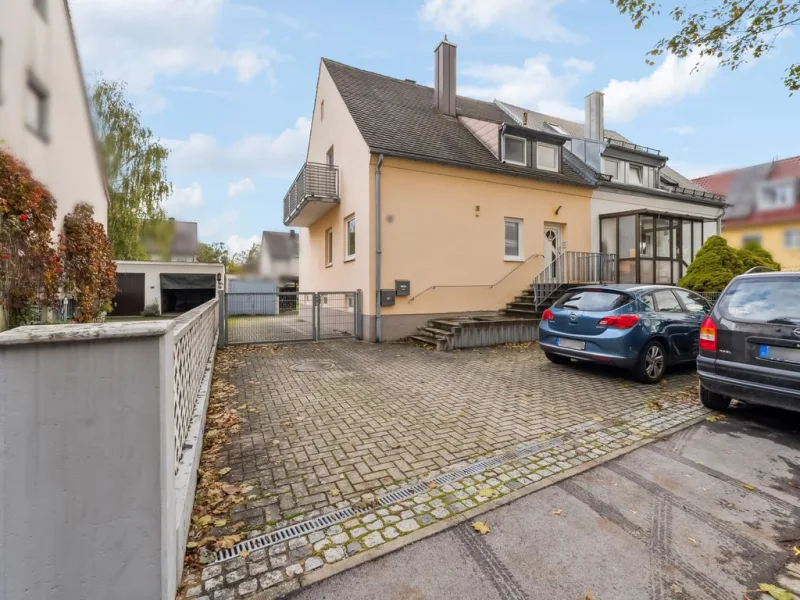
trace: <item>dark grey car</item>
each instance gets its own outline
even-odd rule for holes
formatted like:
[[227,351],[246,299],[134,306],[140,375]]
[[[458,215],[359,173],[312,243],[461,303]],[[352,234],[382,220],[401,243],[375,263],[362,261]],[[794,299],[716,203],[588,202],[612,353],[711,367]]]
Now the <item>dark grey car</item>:
[[800,411],[800,273],[771,272],[747,274],[737,277],[728,285],[710,314],[701,325],[697,365],[700,382],[700,398],[705,406],[715,409],[727,408],[732,399]]

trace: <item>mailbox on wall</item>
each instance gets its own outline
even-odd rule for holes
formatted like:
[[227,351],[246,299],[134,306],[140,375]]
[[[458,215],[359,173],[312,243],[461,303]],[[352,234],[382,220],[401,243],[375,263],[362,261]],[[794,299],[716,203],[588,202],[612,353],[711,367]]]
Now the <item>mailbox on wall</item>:
[[399,297],[410,296],[410,280],[395,280],[395,288],[396,296]]
[[395,304],[396,293],[395,290],[383,289],[380,292],[380,302],[381,306],[394,306]]

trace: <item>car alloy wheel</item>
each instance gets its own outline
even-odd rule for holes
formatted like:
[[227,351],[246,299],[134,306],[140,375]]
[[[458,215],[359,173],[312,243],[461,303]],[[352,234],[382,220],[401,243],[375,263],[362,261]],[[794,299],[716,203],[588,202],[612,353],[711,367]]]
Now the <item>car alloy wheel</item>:
[[656,380],[660,378],[663,373],[665,365],[665,358],[664,353],[660,345],[654,344],[647,349],[645,357],[645,362],[644,366],[646,375],[652,380]]

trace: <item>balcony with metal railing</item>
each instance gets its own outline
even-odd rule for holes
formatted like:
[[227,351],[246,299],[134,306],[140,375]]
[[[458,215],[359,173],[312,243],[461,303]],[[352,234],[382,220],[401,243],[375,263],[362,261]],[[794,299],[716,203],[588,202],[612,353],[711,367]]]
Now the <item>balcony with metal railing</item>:
[[308,227],[339,203],[339,167],[332,165],[308,162],[304,164],[284,198],[284,225],[291,226]]

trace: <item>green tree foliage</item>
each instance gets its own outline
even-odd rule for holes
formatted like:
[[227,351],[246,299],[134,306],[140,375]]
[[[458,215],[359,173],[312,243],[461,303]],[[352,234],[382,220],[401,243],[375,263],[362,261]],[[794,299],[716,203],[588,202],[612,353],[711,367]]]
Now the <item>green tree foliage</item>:
[[232,260],[234,267],[241,268],[242,271],[248,273],[255,273],[259,270],[260,254],[260,244],[254,243],[247,251],[240,252],[235,255]]
[[225,244],[221,242],[219,242],[208,244],[200,242],[198,245],[198,251],[197,256],[198,262],[205,263],[219,263],[229,265],[230,262],[229,251]]
[[744,247],[738,250],[739,257],[743,264],[744,272],[756,266],[762,266],[777,271],[781,270],[780,264],[776,262],[770,253],[766,250],[756,241],[747,242]]
[[101,79],[92,90],[93,121],[105,161],[105,167],[110,203],[108,213],[108,234],[112,242],[115,258],[125,260],[146,260],[148,256],[142,240],[144,223],[164,220],[163,203],[171,192],[172,188],[166,173],[166,163],[169,152],[167,148],[154,139],[152,131],[141,124],[139,114],[134,107],[125,97],[125,85],[120,82]]
[[[787,29],[800,24],[800,0],[711,0],[700,2],[671,3],[671,7],[665,10],[660,2],[653,0],[610,0],[620,13],[629,16],[636,29],[640,29],[647,20],[668,10],[669,17],[678,24],[679,30],[670,36],[660,39],[649,53],[649,57],[670,53],[683,58],[696,52],[699,59],[698,67],[703,58],[709,58],[719,62],[721,66],[734,70],[751,59],[757,59],[772,50],[779,35]],[[800,88],[800,61],[788,65],[783,83],[792,93]],[[653,61],[648,57],[647,64],[654,65]]]
[[700,292],[721,292],[734,277],[744,272],[744,267],[737,251],[729,246],[724,238],[715,235],[710,237],[698,252],[694,260],[688,268],[685,276],[678,282],[678,286]]

